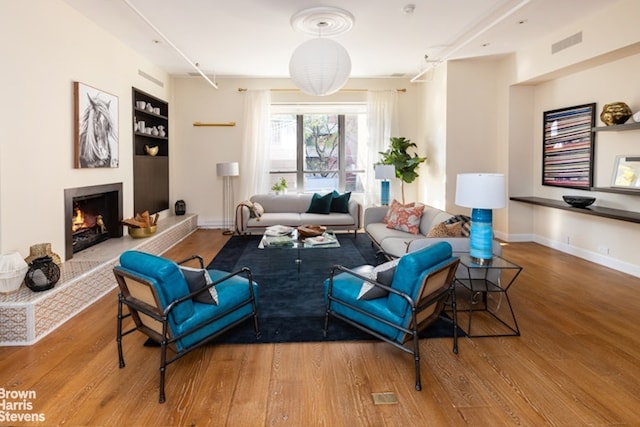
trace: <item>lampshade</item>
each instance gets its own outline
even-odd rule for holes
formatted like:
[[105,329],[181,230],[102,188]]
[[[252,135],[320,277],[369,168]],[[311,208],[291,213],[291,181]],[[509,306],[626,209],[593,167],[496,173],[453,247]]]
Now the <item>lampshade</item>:
[[292,54],[289,66],[290,76],[293,82],[302,92],[310,95],[321,96],[329,95],[338,91],[348,80],[351,70],[351,61],[348,53],[344,47],[333,40],[325,38],[316,38],[307,41],[298,46]]
[[216,163],[216,170],[217,176],[239,176],[239,162],[228,162],[226,163]]
[[392,179],[396,177],[395,172],[395,165],[390,165],[378,164],[374,166],[375,170],[375,179]]
[[456,205],[464,207],[483,209],[489,209],[504,208],[506,204],[505,191],[505,179],[504,174],[476,173],[457,174],[457,180],[455,202]]

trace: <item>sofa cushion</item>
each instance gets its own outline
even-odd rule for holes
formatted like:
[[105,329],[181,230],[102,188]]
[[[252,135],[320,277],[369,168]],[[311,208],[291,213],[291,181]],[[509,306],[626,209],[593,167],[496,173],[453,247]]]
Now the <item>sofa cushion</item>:
[[331,210],[331,205],[333,197],[333,193],[328,193],[323,196],[319,195],[318,193],[314,193],[312,199],[308,208],[306,212],[308,213],[325,214],[329,214]]
[[342,195],[338,193],[335,189],[332,194],[332,198],[330,210],[331,212],[342,213],[349,213],[349,203],[351,192],[346,192]]
[[250,199],[254,204],[257,202],[263,207],[265,213],[302,213],[307,211],[313,194],[303,193],[289,193],[280,195],[268,194],[261,194],[253,195]]
[[420,230],[419,226],[423,211],[423,206],[417,206],[413,207],[401,207],[395,208],[388,218],[386,227],[407,232],[413,234],[418,234]]
[[405,207],[406,208],[415,207],[415,202],[408,203],[406,204],[402,204],[395,199],[393,199],[383,219],[383,223],[388,223],[389,217],[394,214],[394,213],[397,209]]
[[432,227],[426,237],[461,237],[462,223],[458,221],[451,224],[447,224],[446,222],[439,223]]
[[[206,269],[193,268],[182,266],[180,268],[187,282],[191,293],[198,291],[213,283],[209,274]],[[218,304],[218,295],[215,287],[210,287],[207,292],[202,292],[196,295],[193,299],[195,301],[208,304]]]
[[420,234],[426,236],[433,227],[439,223],[443,222],[451,218],[453,215],[447,212],[437,208],[431,206],[425,205],[424,208],[423,213],[420,224]]
[[461,227],[461,235],[469,238],[470,234],[471,218],[465,215],[456,215],[443,222],[446,224],[451,224],[460,223]]

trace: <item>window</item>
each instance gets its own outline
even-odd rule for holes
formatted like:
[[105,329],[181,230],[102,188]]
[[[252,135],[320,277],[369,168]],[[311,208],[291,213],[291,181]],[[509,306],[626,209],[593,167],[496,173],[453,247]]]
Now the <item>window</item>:
[[326,193],[335,189],[340,192],[349,191],[356,193],[364,192],[364,176],[366,157],[366,147],[367,131],[365,105],[359,106],[308,107],[300,111],[287,111],[291,106],[275,106],[271,117],[272,137],[269,164],[271,185],[281,178],[285,178],[291,191]]

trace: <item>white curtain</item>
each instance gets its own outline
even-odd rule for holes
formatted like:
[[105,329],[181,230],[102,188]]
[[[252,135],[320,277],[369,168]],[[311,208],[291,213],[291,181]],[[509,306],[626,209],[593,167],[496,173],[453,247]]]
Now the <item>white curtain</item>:
[[263,90],[255,91],[249,90],[245,92],[243,141],[242,145],[242,158],[240,166],[240,187],[239,192],[240,200],[246,200],[254,194],[263,194],[269,192],[269,177],[268,162],[264,160],[269,158],[271,137],[270,133],[271,99],[271,94],[269,90]]
[[396,90],[387,90],[383,91],[367,91],[368,133],[369,133],[367,151],[365,157],[368,160],[365,168],[365,184],[364,207],[380,203],[380,182],[375,181],[374,164],[380,161],[380,157],[379,152],[384,151],[388,148],[391,136],[398,136],[393,134],[396,130],[397,116],[396,107],[398,94]]

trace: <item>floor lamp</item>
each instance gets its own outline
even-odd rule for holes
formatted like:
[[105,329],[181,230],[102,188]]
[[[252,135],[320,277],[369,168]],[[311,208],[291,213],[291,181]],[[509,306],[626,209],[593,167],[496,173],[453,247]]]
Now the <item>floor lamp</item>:
[[389,205],[389,188],[390,184],[389,179],[392,179],[396,177],[395,172],[395,165],[390,165],[378,164],[374,166],[375,170],[375,179],[381,179],[381,205],[385,206]]
[[224,229],[223,234],[228,235],[234,234],[232,217],[233,218],[234,195],[231,177],[239,176],[239,162],[228,162],[226,163],[217,163],[216,168],[217,176],[223,177],[223,225]]
[[504,208],[506,204],[505,179],[504,174],[478,173],[457,174],[455,205],[472,208],[470,235],[470,256],[473,262],[480,265],[490,265],[493,257],[492,249],[493,239],[492,216],[492,209]]

